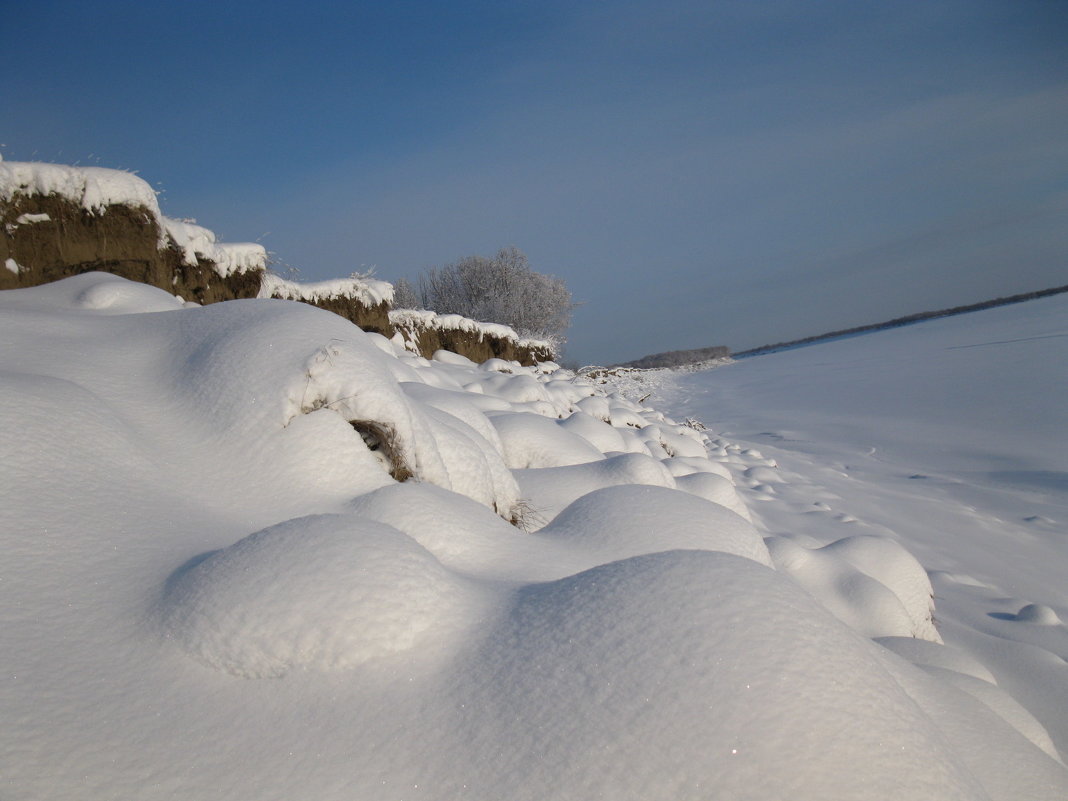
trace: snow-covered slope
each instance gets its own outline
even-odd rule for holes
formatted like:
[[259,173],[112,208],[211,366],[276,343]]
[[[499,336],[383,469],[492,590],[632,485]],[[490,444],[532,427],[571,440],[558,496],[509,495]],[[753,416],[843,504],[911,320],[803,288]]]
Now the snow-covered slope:
[[734,487],[741,459],[743,487],[778,475],[774,461],[719,441],[549,364],[532,369],[494,359],[479,366],[448,352],[429,361],[320,309],[285,301],[252,299],[191,308],[164,292],[99,273],[0,294],[0,720],[0,794],[4,799],[193,798],[258,799],[846,799],[1060,799],[1068,793],[1068,775],[1042,724],[991,682],[984,663],[939,643],[926,573],[893,535],[849,537],[833,519],[821,518],[831,545],[763,536]]

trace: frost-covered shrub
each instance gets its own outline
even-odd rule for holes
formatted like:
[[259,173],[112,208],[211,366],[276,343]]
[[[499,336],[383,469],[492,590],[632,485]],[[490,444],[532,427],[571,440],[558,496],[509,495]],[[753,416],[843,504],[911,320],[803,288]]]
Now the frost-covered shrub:
[[420,277],[418,299],[422,307],[442,313],[460,314],[471,319],[505,324],[515,329],[521,336],[549,341],[556,349],[562,344],[574,305],[571,294],[560,278],[531,271],[526,255],[514,247],[503,248],[492,258],[469,256],[442,268],[431,268]]
[[405,278],[401,278],[395,283],[394,288],[393,307],[399,309],[415,309],[421,307],[421,301],[415,291],[410,282]]

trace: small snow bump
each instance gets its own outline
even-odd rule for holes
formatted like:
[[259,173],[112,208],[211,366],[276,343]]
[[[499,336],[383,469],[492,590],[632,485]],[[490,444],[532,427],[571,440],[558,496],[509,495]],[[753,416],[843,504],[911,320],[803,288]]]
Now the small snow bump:
[[1055,610],[1048,606],[1032,603],[1026,605],[1019,610],[1015,617],[1017,621],[1025,622],[1040,625],[1056,625],[1062,622]]

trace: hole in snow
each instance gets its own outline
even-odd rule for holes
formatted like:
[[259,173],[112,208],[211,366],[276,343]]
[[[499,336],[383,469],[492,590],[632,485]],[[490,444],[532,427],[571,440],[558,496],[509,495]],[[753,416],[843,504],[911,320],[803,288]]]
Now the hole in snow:
[[353,420],[349,423],[362,438],[370,451],[377,456],[389,474],[398,482],[406,481],[413,476],[412,471],[402,461],[396,451],[396,436],[392,428],[384,424],[373,421]]

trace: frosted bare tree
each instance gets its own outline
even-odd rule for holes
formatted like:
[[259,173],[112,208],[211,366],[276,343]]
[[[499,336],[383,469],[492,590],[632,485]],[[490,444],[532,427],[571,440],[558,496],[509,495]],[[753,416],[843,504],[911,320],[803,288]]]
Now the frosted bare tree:
[[419,278],[419,299],[424,307],[442,313],[456,313],[479,321],[502,323],[513,327],[521,336],[547,340],[558,353],[575,304],[570,292],[560,278],[531,271],[526,255],[514,247],[500,249],[495,257],[469,256],[453,264],[430,269]]

